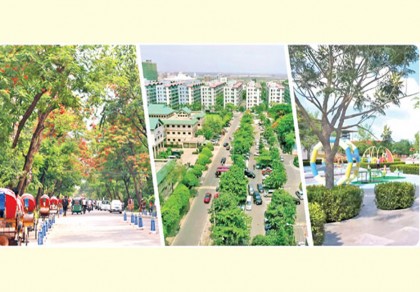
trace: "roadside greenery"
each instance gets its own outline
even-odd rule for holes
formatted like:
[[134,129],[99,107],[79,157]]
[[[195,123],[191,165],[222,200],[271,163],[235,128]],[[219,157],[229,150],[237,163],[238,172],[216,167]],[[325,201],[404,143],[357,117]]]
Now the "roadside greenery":
[[415,185],[407,182],[390,182],[376,185],[374,189],[375,195],[375,202],[378,208],[384,210],[390,210],[403,209],[408,208],[412,206],[415,200]]
[[326,216],[320,204],[316,203],[310,203],[308,204],[311,224],[311,228],[314,245],[322,245],[324,241],[325,235],[325,230],[324,225],[326,222]]
[[191,195],[189,190],[186,186],[182,184],[178,184],[174,191],[162,207],[161,211],[163,226],[164,237],[173,236],[178,232],[179,226],[180,221],[184,214],[186,214],[189,208],[189,200]]

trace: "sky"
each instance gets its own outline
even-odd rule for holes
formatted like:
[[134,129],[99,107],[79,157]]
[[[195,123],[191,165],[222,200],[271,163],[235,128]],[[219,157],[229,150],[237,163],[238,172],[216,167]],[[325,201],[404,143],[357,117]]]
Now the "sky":
[[284,47],[279,45],[141,45],[140,50],[142,60],[152,60],[157,66],[158,72],[201,72],[224,73],[243,73],[266,74],[287,74],[284,51]]
[[[414,136],[416,132],[420,130],[420,124],[419,119],[420,109],[414,109],[415,100],[414,102],[412,97],[408,97],[401,100],[400,106],[392,105],[386,109],[386,116],[377,114],[376,118],[363,122],[364,126],[366,124],[371,125],[371,132],[380,140],[385,124],[390,127],[392,134],[391,136],[394,141],[399,141],[402,139],[406,139],[410,141],[414,141]],[[411,64],[410,68],[416,72],[407,77],[404,82],[405,92],[407,94],[419,92],[419,61]],[[305,105],[309,108],[310,106],[306,101]],[[353,129],[357,131],[357,128]]]

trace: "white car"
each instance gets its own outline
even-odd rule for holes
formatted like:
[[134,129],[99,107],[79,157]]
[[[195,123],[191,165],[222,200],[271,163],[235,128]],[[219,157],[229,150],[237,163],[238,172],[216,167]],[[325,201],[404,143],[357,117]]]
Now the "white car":
[[107,200],[103,200],[100,206],[100,210],[105,211],[109,211],[110,209],[110,202]]
[[249,196],[248,194],[246,201],[245,210],[250,211],[252,210],[252,196]]
[[122,211],[122,202],[119,200],[112,200],[110,205],[110,209],[109,211],[110,213],[115,212],[119,212],[121,215]]

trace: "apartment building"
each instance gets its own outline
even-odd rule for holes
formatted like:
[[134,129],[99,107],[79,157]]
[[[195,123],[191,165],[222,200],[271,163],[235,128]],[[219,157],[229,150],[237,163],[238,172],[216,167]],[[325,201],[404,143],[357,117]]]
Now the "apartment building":
[[275,104],[284,103],[283,97],[284,91],[284,87],[281,85],[277,83],[273,82],[268,82],[267,85],[268,105],[270,107]]
[[204,84],[201,82],[191,82],[189,83],[185,83],[178,86],[179,105],[180,104],[188,104],[190,105],[197,102],[201,102],[201,86]]
[[165,104],[173,108],[178,108],[179,104],[179,96],[178,87],[181,83],[164,83],[166,84],[157,85],[156,88],[156,103],[163,104]]
[[201,86],[201,102],[202,106],[205,110],[209,110],[213,109],[216,103],[216,98],[218,95],[223,93],[223,89],[225,84],[227,84],[225,82],[217,81],[212,81],[214,82],[210,82],[206,85]]
[[261,86],[260,84],[253,81],[252,81],[247,84],[246,89],[246,109],[250,109],[258,105],[262,102],[261,97]]
[[230,103],[236,106],[239,106],[241,102],[243,89],[243,85],[242,82],[232,81],[225,86],[223,90],[224,100],[224,107],[225,105]]
[[162,85],[162,83],[161,82],[153,81],[147,81],[145,82],[146,96],[147,104],[155,104],[157,103],[156,92],[156,88],[158,85]]

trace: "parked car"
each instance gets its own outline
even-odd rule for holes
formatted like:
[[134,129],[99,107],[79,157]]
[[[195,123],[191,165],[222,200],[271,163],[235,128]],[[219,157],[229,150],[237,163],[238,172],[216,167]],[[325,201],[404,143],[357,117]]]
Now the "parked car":
[[261,154],[259,152],[255,152],[254,155],[255,156],[259,156]]
[[262,170],[262,175],[269,175],[273,170],[269,167],[266,168]]
[[226,147],[230,144],[226,142],[225,142],[223,145],[223,147]]
[[103,200],[100,206],[102,207],[100,207],[101,209],[99,210],[106,211],[110,211],[110,202],[107,200]]
[[265,197],[268,197],[273,195],[273,193],[277,190],[273,189],[267,189],[265,193],[264,194]]
[[285,157],[281,156],[280,157],[281,162],[284,162],[284,158]]
[[214,198],[218,198],[219,196],[219,192],[217,192],[214,194]]
[[303,192],[300,190],[299,190],[295,192],[296,196],[301,200],[303,200]]
[[210,194],[212,193],[206,193],[204,197],[204,203],[208,203],[206,204],[210,203],[212,195]]
[[244,173],[248,178],[254,178],[256,177],[254,172],[251,171],[247,169],[246,170],[245,168]]
[[221,159],[221,163],[222,165],[226,163],[226,157],[224,157]]
[[253,196],[254,202],[257,205],[261,205],[262,203],[262,199],[260,193],[259,193],[255,191],[254,192]]
[[248,194],[245,205],[245,210],[250,211],[252,210],[252,196],[249,196]]
[[253,195],[255,191],[254,187],[250,184],[248,184],[248,194],[252,196]]
[[122,202],[119,200],[112,200],[110,205],[110,209],[109,211],[110,213],[115,212],[119,212],[121,215],[122,211]]
[[262,184],[257,184],[257,189],[259,193],[264,195],[265,191]]
[[229,144],[226,148],[226,150],[230,150],[231,149]]

